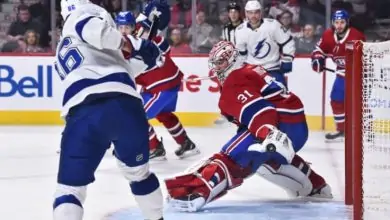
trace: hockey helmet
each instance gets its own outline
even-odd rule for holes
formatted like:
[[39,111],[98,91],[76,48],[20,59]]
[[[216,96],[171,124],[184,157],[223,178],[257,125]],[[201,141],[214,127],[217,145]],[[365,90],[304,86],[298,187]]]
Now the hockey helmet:
[[334,12],[332,16],[332,23],[337,20],[345,20],[348,24],[349,20],[349,17],[350,19],[348,12],[345,10],[338,10]]
[[245,11],[251,11],[260,10],[262,9],[261,5],[258,0],[250,0],[246,3],[245,7]]
[[122,11],[124,12],[119,12],[115,19],[116,24],[119,25],[124,25],[135,26],[136,22],[136,20],[132,12],[128,11]]
[[240,12],[241,10],[240,4],[239,6],[237,3],[238,2],[230,2],[227,7],[227,11],[234,10],[236,10]]
[[88,0],[61,0],[61,16],[62,16],[64,20],[72,13],[72,11],[76,10],[80,5],[82,5],[90,3],[92,3]]
[[[349,17],[350,19],[348,12],[345,10],[336,10],[332,15],[332,23],[333,28],[337,33],[338,34],[342,34],[346,32],[348,28],[349,24]],[[335,26],[335,22],[338,20],[345,20],[346,25],[345,26],[342,30],[340,29],[337,30]]]
[[232,42],[228,41],[221,41],[214,45],[209,54],[209,60],[208,60],[210,71],[214,74],[215,74],[221,84],[223,84],[224,81],[233,69],[237,60],[239,53]]

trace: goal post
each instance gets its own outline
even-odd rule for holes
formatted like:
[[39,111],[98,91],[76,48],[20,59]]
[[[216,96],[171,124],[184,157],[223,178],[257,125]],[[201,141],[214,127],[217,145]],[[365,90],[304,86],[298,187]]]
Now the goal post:
[[348,205],[353,205],[353,220],[390,219],[390,42],[370,43],[356,41],[347,43],[346,48],[345,108],[346,117],[345,130],[345,203]]

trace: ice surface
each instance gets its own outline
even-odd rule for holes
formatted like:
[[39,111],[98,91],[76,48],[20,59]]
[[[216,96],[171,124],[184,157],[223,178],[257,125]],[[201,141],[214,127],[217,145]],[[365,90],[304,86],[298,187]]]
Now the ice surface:
[[[167,220],[183,219],[188,220],[231,220],[249,220],[253,219],[276,220],[306,220],[310,219],[321,220],[325,219],[338,220],[350,219],[350,209],[343,205],[344,165],[344,149],[342,144],[324,144],[322,133],[311,133],[309,141],[300,154],[306,160],[312,163],[312,168],[325,177],[333,189],[335,200],[328,202],[310,202],[299,200],[289,200],[284,190],[269,183],[259,177],[254,176],[238,188],[230,192],[222,200],[214,202],[198,213],[177,213],[167,208],[165,218]],[[51,220],[52,202],[52,196],[55,190],[58,159],[57,151],[59,144],[62,127],[0,127],[0,138],[1,142],[0,153],[0,219],[9,220]],[[88,188],[88,195],[85,205],[85,220],[121,220],[127,219],[142,220],[140,213],[136,207],[126,180],[122,177],[117,169],[114,158],[107,153],[96,174],[96,181]],[[161,179],[183,170],[196,161],[213,153],[219,151],[220,147],[234,134],[234,127],[216,127],[214,128],[188,128],[187,133],[200,148],[203,154],[195,157],[182,160],[177,159],[173,152],[177,147],[174,141],[163,128],[157,128],[156,132],[164,137],[168,160],[164,162],[153,162],[151,166]]]

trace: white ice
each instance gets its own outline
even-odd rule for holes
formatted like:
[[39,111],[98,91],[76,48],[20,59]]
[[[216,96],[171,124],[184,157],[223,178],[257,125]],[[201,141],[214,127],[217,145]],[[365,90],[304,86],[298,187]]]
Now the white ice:
[[[331,186],[335,197],[333,201],[327,202],[311,202],[296,200],[289,200],[284,190],[277,187],[256,176],[254,176],[237,189],[230,192],[219,201],[214,202],[198,213],[176,213],[167,208],[164,216],[166,220],[184,219],[189,220],[216,220],[220,219],[251,220],[294,220],[313,219],[320,220],[324,219],[341,220],[350,219],[350,208],[344,205],[344,148],[342,144],[324,144],[323,133],[312,132],[308,142],[300,154],[304,159],[312,163],[312,168],[324,177]],[[57,150],[59,146],[62,127],[0,127],[0,220],[51,220],[53,194],[56,186],[56,175],[58,160]],[[126,220],[130,219],[139,220],[143,219],[136,207],[126,180],[122,177],[117,169],[114,158],[107,153],[96,174],[96,181],[88,188],[88,195],[85,205],[85,220]],[[163,137],[167,152],[168,162],[153,162],[151,166],[161,180],[166,177],[183,170],[199,159],[217,152],[234,133],[234,128],[230,127],[198,128],[187,128],[187,133],[199,147],[202,151],[202,155],[182,160],[177,159],[173,152],[178,147],[173,140],[164,129],[158,127],[156,132]]]

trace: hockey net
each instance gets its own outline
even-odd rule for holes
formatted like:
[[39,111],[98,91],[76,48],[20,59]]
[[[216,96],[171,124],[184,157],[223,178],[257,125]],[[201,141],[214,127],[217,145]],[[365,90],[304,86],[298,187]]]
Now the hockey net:
[[354,220],[390,219],[390,40],[389,42],[373,43],[351,42],[347,44],[346,71],[346,136],[345,145],[346,155],[345,159],[346,165],[346,186],[345,193],[346,204],[353,204]]

